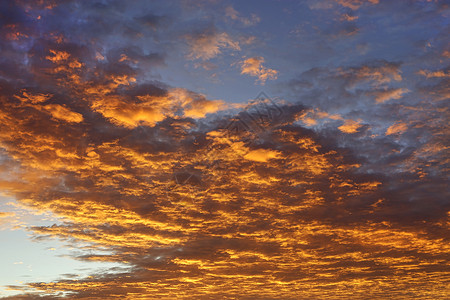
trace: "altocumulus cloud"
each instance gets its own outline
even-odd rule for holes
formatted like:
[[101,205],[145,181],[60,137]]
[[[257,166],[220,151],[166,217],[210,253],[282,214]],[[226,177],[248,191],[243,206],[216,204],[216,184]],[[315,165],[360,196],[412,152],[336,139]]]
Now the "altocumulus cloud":
[[[383,299],[388,295],[400,299],[444,299],[448,294],[448,220],[449,216],[448,171],[448,70],[433,66],[402,71],[403,61],[371,59],[334,66],[320,66],[299,71],[295,77],[279,83],[289,101],[253,103],[242,111],[228,109],[235,106],[189,89],[164,83],[157,71],[171,63],[168,58],[208,61],[243,50],[232,33],[196,21],[211,3],[197,3],[201,13],[190,10],[189,0],[151,7],[144,1],[128,5],[121,1],[36,1],[7,1],[1,3],[0,112],[0,188],[22,204],[39,211],[50,211],[65,221],[61,224],[30,227],[34,237],[53,237],[86,245],[73,258],[88,261],[126,262],[130,268],[117,272],[98,273],[82,279],[61,278],[52,282],[31,282],[9,288],[24,292],[13,299],[317,299]],[[264,57],[243,53],[233,62],[241,67],[241,74],[257,77],[260,83],[277,79],[278,71],[263,66]],[[323,1],[314,11],[340,7],[354,11],[390,5],[376,1]],[[226,17],[251,28],[264,21],[257,16],[238,12],[234,6],[221,5]],[[229,124],[237,124],[250,116],[255,123],[245,123],[246,130],[230,130]],[[441,59],[448,54],[441,47],[426,59]],[[15,216],[0,212],[1,223]],[[185,180],[174,182],[174,174],[182,175]],[[409,75],[422,78],[410,84]]]

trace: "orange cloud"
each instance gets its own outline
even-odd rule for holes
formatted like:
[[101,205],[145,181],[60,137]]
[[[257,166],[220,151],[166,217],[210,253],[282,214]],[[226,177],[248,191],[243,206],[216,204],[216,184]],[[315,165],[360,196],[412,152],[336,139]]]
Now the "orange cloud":
[[29,102],[33,104],[37,104],[40,103],[45,102],[52,98],[53,95],[49,94],[40,94],[42,93],[35,94],[31,94],[26,91],[26,90],[22,90],[24,91],[21,91],[21,95],[15,95],[16,98],[24,102]]
[[345,120],[344,124],[337,128],[340,130],[345,133],[349,133],[349,134],[358,132],[358,130],[362,125],[359,123],[353,120]]
[[53,56],[46,56],[46,59],[51,61],[55,63],[57,63],[65,61],[69,59],[70,55],[68,52],[62,51],[50,50],[50,54],[51,52]]
[[398,88],[396,89],[391,89],[381,90],[373,92],[371,92],[375,97],[376,102],[379,103],[383,103],[392,99],[398,99],[402,98],[403,94],[407,93],[410,91],[407,89],[402,88]]
[[129,102],[122,98],[110,96],[110,97],[103,99],[99,99],[92,104],[92,108],[97,111],[117,125],[133,128],[142,125],[153,126],[158,122],[163,120],[168,116],[173,115],[171,100],[166,97],[146,95],[147,96],[137,96],[136,102]]
[[261,162],[267,162],[269,159],[278,158],[280,154],[280,152],[271,150],[261,149],[255,149],[257,150],[252,150],[245,154],[244,158],[245,158],[252,161]]
[[300,115],[297,119],[302,121],[305,125],[310,126],[312,126],[317,125],[319,120],[324,121],[323,119],[337,120],[343,120],[342,116],[338,114],[330,114],[324,111],[322,111],[318,109],[312,109],[307,111]]
[[184,89],[174,89],[169,91],[169,97],[181,105],[183,112],[186,117],[199,118],[203,118],[207,114],[214,113],[226,107],[224,102],[219,100],[207,100],[205,96],[198,94],[190,92]]
[[[428,235],[415,228],[377,221],[385,209],[389,215],[389,200],[379,201],[384,180],[373,176],[360,177],[351,171],[360,166],[344,158],[340,150],[323,147],[318,137],[295,125],[274,127],[264,133],[271,136],[269,144],[256,139],[254,145],[245,140],[248,132],[228,132],[224,129],[206,130],[202,135],[197,127],[183,128],[181,117],[169,127],[153,128],[157,139],[143,132],[134,139],[134,119],[112,114],[117,121],[132,125],[122,127],[122,123],[108,125],[107,120],[97,119],[103,130],[112,126],[108,134],[116,134],[114,139],[82,130],[81,124],[69,124],[60,119],[49,120],[39,111],[33,111],[33,116],[44,122],[44,128],[48,128],[48,122],[58,122],[50,139],[47,130],[30,126],[14,113],[31,102],[14,98],[16,107],[1,106],[2,113],[12,134],[0,130],[0,137],[8,152],[21,161],[19,175],[8,183],[0,181],[0,186],[17,196],[20,202],[39,211],[51,211],[65,222],[59,225],[32,227],[34,235],[56,237],[85,244],[86,251],[76,258],[88,261],[125,262],[133,267],[121,274],[62,280],[51,282],[30,283],[25,287],[43,294],[65,291],[90,297],[114,298],[118,295],[145,297],[157,295],[174,298],[207,297],[213,295],[220,298],[242,295],[293,298],[301,292],[312,297],[323,295],[323,290],[311,287],[310,282],[327,281],[339,286],[339,292],[347,297],[363,294],[359,284],[370,285],[373,273],[389,274],[378,279],[391,289],[410,285],[410,267],[416,271],[418,264],[426,279],[417,283],[414,295],[427,296],[430,279],[439,285],[435,275],[440,273],[440,259],[449,248],[441,238]],[[142,96],[141,103],[155,102],[153,106],[176,103],[180,109],[189,109],[193,103],[203,104],[207,100],[198,94],[181,89],[174,89],[161,96]],[[194,176],[195,180],[173,181],[174,170]],[[189,149],[183,143],[197,133],[197,139]],[[308,272],[307,281],[298,273],[298,266]],[[341,119],[324,112],[318,112],[319,117]],[[358,282],[345,279],[345,286],[340,286],[346,277],[358,276]],[[85,135],[91,135],[85,147],[81,142]],[[377,293],[377,289],[368,287],[363,293]],[[117,95],[111,102],[127,99]],[[354,121],[346,121],[358,129]],[[176,132],[180,136],[179,140],[173,138]],[[398,255],[406,250],[409,255]]]
[[450,74],[443,71],[444,70],[435,71],[421,70],[416,73],[423,76],[424,76],[428,79],[429,78],[445,78],[450,77]]
[[130,85],[130,81],[126,76],[118,79],[116,77],[105,91],[105,87],[95,88],[88,90],[88,92],[98,97],[91,104],[92,108],[116,124],[125,127],[132,128],[143,125],[148,126],[153,126],[167,118],[174,117],[177,113],[181,113],[184,117],[203,118],[207,114],[216,112],[224,107],[224,103],[219,100],[208,100],[203,95],[190,92],[184,89],[177,88],[169,90],[165,95],[152,95],[150,90],[148,95],[137,95],[133,100],[128,97],[112,96],[104,96],[109,90],[121,85]]
[[356,10],[360,8],[360,7],[366,3],[370,3],[370,4],[374,5],[379,3],[379,0],[336,0],[337,3],[344,7],[351,8],[349,9]]
[[398,65],[385,63],[379,66],[364,66],[357,68],[352,68],[348,70],[342,70],[340,73],[345,76],[353,77],[352,80],[353,83],[367,82],[371,82],[377,86],[388,83],[392,81],[401,81],[402,79],[401,72]]
[[36,109],[50,114],[54,118],[65,121],[71,123],[79,123],[83,121],[83,116],[79,113],[71,111],[70,109],[59,104],[53,104],[39,105],[52,99],[54,95],[48,94],[41,94],[43,93],[32,94],[26,91],[27,90],[22,90],[20,94],[13,96],[23,102],[26,105],[28,105]]
[[258,77],[258,80],[263,86],[267,80],[273,80],[277,79],[278,71],[268,68],[267,68],[262,65],[265,61],[263,57],[251,57],[241,62],[241,74],[249,74],[247,75]]
[[49,104],[45,106],[44,105],[43,109],[49,112],[52,116],[53,117],[57,119],[63,120],[70,123],[79,123],[83,121],[83,117],[81,114],[74,112],[67,108],[58,104]]
[[356,16],[353,16],[348,14],[345,14],[341,15],[341,20],[347,21],[350,22],[357,20],[360,17]]
[[14,224],[15,223],[11,220],[16,214],[12,212],[0,212],[0,230],[1,230],[5,229],[2,227],[6,226]]
[[[313,299],[336,298],[349,299],[379,298],[387,295],[392,298],[443,299],[448,295],[447,268],[442,264],[450,250],[446,237],[449,215],[446,206],[445,183],[439,168],[448,164],[445,113],[447,108],[439,103],[398,107],[399,118],[411,110],[410,115],[387,129],[386,135],[402,134],[411,125],[425,141],[427,132],[433,132],[431,139],[411,151],[408,134],[400,144],[390,137],[340,134],[333,124],[344,123],[337,128],[344,133],[362,133],[363,124],[340,114],[313,109],[305,110],[301,104],[280,103],[278,108],[269,101],[260,102],[269,110],[252,115],[259,103],[233,105],[239,112],[213,115],[206,119],[198,120],[228,107],[221,100],[210,100],[204,95],[146,80],[131,54],[115,56],[105,49],[90,49],[91,37],[86,31],[89,43],[76,44],[67,36],[38,37],[29,57],[31,68],[22,71],[22,53],[16,64],[20,77],[3,72],[0,84],[0,189],[20,204],[37,213],[50,212],[61,221],[51,226],[29,227],[30,233],[38,241],[46,236],[60,238],[79,251],[71,255],[78,260],[123,263],[123,269],[98,272],[84,278],[65,278],[44,282],[32,279],[26,284],[8,288],[33,294],[22,296],[52,298],[63,296],[84,299],[233,299],[245,297],[252,299]],[[405,91],[388,90],[387,83],[402,80],[399,64],[379,61],[351,68],[311,70],[309,74],[327,94],[311,93],[313,101],[321,101],[331,90],[344,99],[369,93],[366,89],[358,94],[359,85],[373,87],[381,102],[398,97]],[[239,45],[226,34],[189,35],[190,59],[208,60],[228,49],[237,50]],[[254,76],[262,83],[276,78],[279,72],[263,67],[263,57],[253,57],[240,62],[242,74]],[[334,128],[313,130],[297,125],[299,120],[310,125],[331,122]],[[363,1],[339,1],[346,8],[358,9]],[[132,36],[133,20],[128,17],[126,33]],[[229,10],[229,18],[239,21],[239,13]],[[0,221],[17,217],[0,213]],[[380,104],[373,116],[378,117],[384,106]],[[282,111],[275,119],[269,111]],[[322,85],[321,77],[332,83]],[[56,44],[63,50],[50,50]],[[440,93],[439,87],[433,86],[433,92]],[[238,128],[229,125],[237,122],[242,126]]]
[[389,135],[400,134],[404,132],[408,129],[408,125],[406,123],[400,122],[395,124],[394,124],[389,127],[386,131],[386,135]]

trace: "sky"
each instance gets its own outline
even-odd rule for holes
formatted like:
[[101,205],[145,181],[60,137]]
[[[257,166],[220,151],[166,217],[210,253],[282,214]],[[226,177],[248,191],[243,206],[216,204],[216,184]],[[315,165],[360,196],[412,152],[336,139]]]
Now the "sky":
[[450,2],[438,0],[375,0],[229,1],[209,0],[131,1],[13,0],[0,2],[0,270],[0,299],[448,299],[450,276],[449,106],[450,50]]

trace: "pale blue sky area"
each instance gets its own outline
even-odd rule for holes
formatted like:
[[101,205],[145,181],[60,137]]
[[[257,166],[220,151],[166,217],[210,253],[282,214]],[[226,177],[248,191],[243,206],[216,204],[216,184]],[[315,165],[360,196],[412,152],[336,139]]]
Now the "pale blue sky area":
[[36,241],[32,241],[30,232],[25,229],[29,226],[48,226],[57,223],[57,218],[49,214],[37,215],[30,211],[14,206],[18,204],[13,199],[0,196],[0,212],[13,213],[19,218],[17,219],[13,216],[0,219],[0,240],[2,245],[0,249],[0,296],[11,296],[22,292],[8,289],[7,285],[21,285],[30,282],[47,282],[65,278],[76,279],[80,279],[92,273],[99,274],[113,267],[125,266],[117,263],[93,262],[79,261],[72,258],[69,254],[75,250],[70,248],[63,242],[55,238]]

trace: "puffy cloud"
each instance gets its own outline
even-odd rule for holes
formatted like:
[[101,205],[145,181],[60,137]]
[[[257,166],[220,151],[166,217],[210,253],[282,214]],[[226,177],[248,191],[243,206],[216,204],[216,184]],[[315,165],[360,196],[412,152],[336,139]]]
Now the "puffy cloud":
[[153,86],[154,91],[149,89],[147,94],[128,96],[111,96],[97,99],[92,105],[93,109],[101,114],[115,124],[126,127],[133,128],[140,126],[153,126],[167,118],[172,118],[178,115],[194,118],[203,118],[207,114],[216,112],[224,107],[223,102],[218,100],[214,101],[206,99],[203,95],[187,91],[187,90],[178,88],[169,90],[163,94],[155,94],[153,92],[159,93],[160,89]]
[[109,97],[103,101],[96,101],[92,106],[94,110],[100,113],[105,117],[111,120],[114,124],[133,128],[141,125],[154,126],[156,123],[161,121],[172,114],[171,107],[171,102],[168,98],[159,96],[144,95],[142,96],[136,96],[136,101],[127,101],[119,97]]
[[188,117],[197,118],[203,118],[207,114],[211,113],[215,113],[220,110],[226,107],[223,101],[217,100],[209,100],[203,95],[191,92],[184,89],[174,89],[169,92],[169,97],[178,103],[183,108],[183,112],[184,116]]
[[356,133],[361,126],[358,122],[351,120],[345,120],[344,124],[337,128],[340,130],[345,133]]
[[266,60],[262,57],[252,57],[242,61],[240,64],[241,66],[241,74],[247,74],[258,78],[257,81],[264,85],[267,80],[276,80],[277,78],[278,71],[273,69],[267,68],[262,65]]

